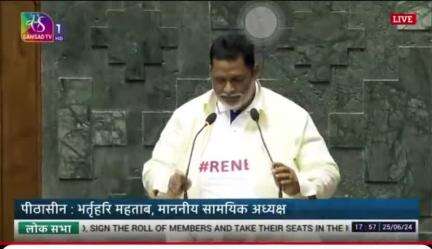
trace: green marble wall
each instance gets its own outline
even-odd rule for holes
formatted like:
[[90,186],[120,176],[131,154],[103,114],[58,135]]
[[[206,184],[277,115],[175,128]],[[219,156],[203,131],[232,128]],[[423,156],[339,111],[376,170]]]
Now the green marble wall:
[[[43,46],[42,63],[44,144],[43,163],[43,197],[145,197],[140,178],[142,163],[148,159],[161,130],[175,108],[210,88],[208,77],[208,50],[211,40],[219,34],[234,30],[241,32],[245,27],[238,21],[249,2],[68,2],[42,2],[42,9],[64,26],[65,41]],[[342,180],[336,196],[368,198],[418,197],[421,201],[421,238],[432,238],[432,192],[431,127],[432,61],[431,2],[358,2],[338,1],[302,2],[273,2],[284,18],[277,32],[278,36],[265,46],[257,59],[263,67],[261,78],[264,85],[294,100],[309,111],[340,167]],[[390,26],[390,12],[419,12],[420,24],[410,27]]]

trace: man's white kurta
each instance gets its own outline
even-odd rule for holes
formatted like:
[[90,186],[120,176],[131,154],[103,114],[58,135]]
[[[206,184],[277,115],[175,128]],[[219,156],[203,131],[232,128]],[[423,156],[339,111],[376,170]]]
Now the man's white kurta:
[[262,144],[256,123],[250,117],[249,112],[251,108],[256,108],[260,114],[259,122],[269,150],[274,161],[282,163],[294,169],[299,180],[300,188],[300,193],[294,196],[284,194],[284,198],[303,198],[307,196],[315,195],[319,198],[327,198],[332,196],[339,182],[340,178],[338,167],[331,156],[322,137],[317,130],[309,114],[302,108],[288,99],[262,86],[257,81],[257,89],[253,103],[230,124],[229,110],[220,103],[212,90],[188,102],[177,109],[170,118],[153,150],[152,158],[144,164],[142,175],[143,185],[152,198],[155,189],[166,194],[170,176],[177,170],[185,173],[194,136],[203,125],[206,118],[210,113],[215,112],[218,116],[214,124],[206,128],[197,138],[190,167],[189,175],[192,185],[188,192],[189,198],[278,198],[278,188],[271,172],[271,163]]

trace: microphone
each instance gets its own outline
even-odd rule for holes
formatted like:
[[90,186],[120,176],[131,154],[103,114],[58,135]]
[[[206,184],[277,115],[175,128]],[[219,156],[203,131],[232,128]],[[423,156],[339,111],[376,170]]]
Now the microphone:
[[[273,166],[274,162],[273,159],[269,151],[266,143],[262,133],[261,128],[258,121],[259,121],[259,113],[256,108],[252,108],[250,111],[250,115],[251,117],[256,123],[260,134],[261,140],[264,146],[268,156]],[[282,198],[282,189],[280,185],[279,186],[279,190],[278,197],[281,198]]]
[[[268,155],[272,164],[274,163],[270,153],[268,149],[264,139],[262,133],[260,126],[258,122],[259,118],[259,112],[254,108],[253,107],[250,111],[250,115],[252,119],[256,122],[261,138],[262,141]],[[282,189],[280,185],[279,188],[279,198],[282,198]],[[306,197],[309,199],[317,199],[316,195]]]
[[[205,124],[202,127],[196,134],[194,138],[192,143],[192,147],[190,153],[187,167],[185,177],[186,175],[186,180],[188,177],[190,166],[192,156],[196,140],[199,134],[203,131],[205,127],[212,125],[215,121],[217,117],[216,113],[213,112],[207,116],[205,120]],[[188,199],[187,189],[184,192],[184,199]]]

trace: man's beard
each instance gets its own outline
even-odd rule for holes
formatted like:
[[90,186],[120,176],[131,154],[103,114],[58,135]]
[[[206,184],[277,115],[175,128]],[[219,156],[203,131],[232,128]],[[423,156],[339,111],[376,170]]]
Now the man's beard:
[[[251,85],[255,83],[252,83],[247,92],[243,94],[239,93],[231,94],[227,94],[223,93],[221,94],[219,99],[231,109],[236,111],[245,107],[244,105],[250,102],[251,98],[253,98],[255,94],[255,86],[253,85]],[[240,99],[237,103],[233,105],[224,101],[223,97],[240,97]]]

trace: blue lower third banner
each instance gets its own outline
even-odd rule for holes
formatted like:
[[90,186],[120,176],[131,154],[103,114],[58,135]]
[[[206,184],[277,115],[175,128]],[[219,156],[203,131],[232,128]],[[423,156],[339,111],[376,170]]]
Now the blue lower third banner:
[[15,219],[22,219],[184,219],[275,219],[418,219],[419,213],[419,207],[418,200],[412,199],[344,199],[308,200],[278,199],[205,199],[177,200],[133,199],[81,200],[49,199],[41,200],[16,200]]
[[38,240],[43,241],[60,240],[64,239],[79,241],[277,241],[352,241],[364,240],[369,241],[378,240],[415,241],[418,237],[418,227],[419,205],[416,199],[336,199],[314,200],[272,199],[214,199],[172,200],[138,199],[74,200],[56,199],[45,199],[41,200],[16,200],[15,219],[15,240],[20,241]]

